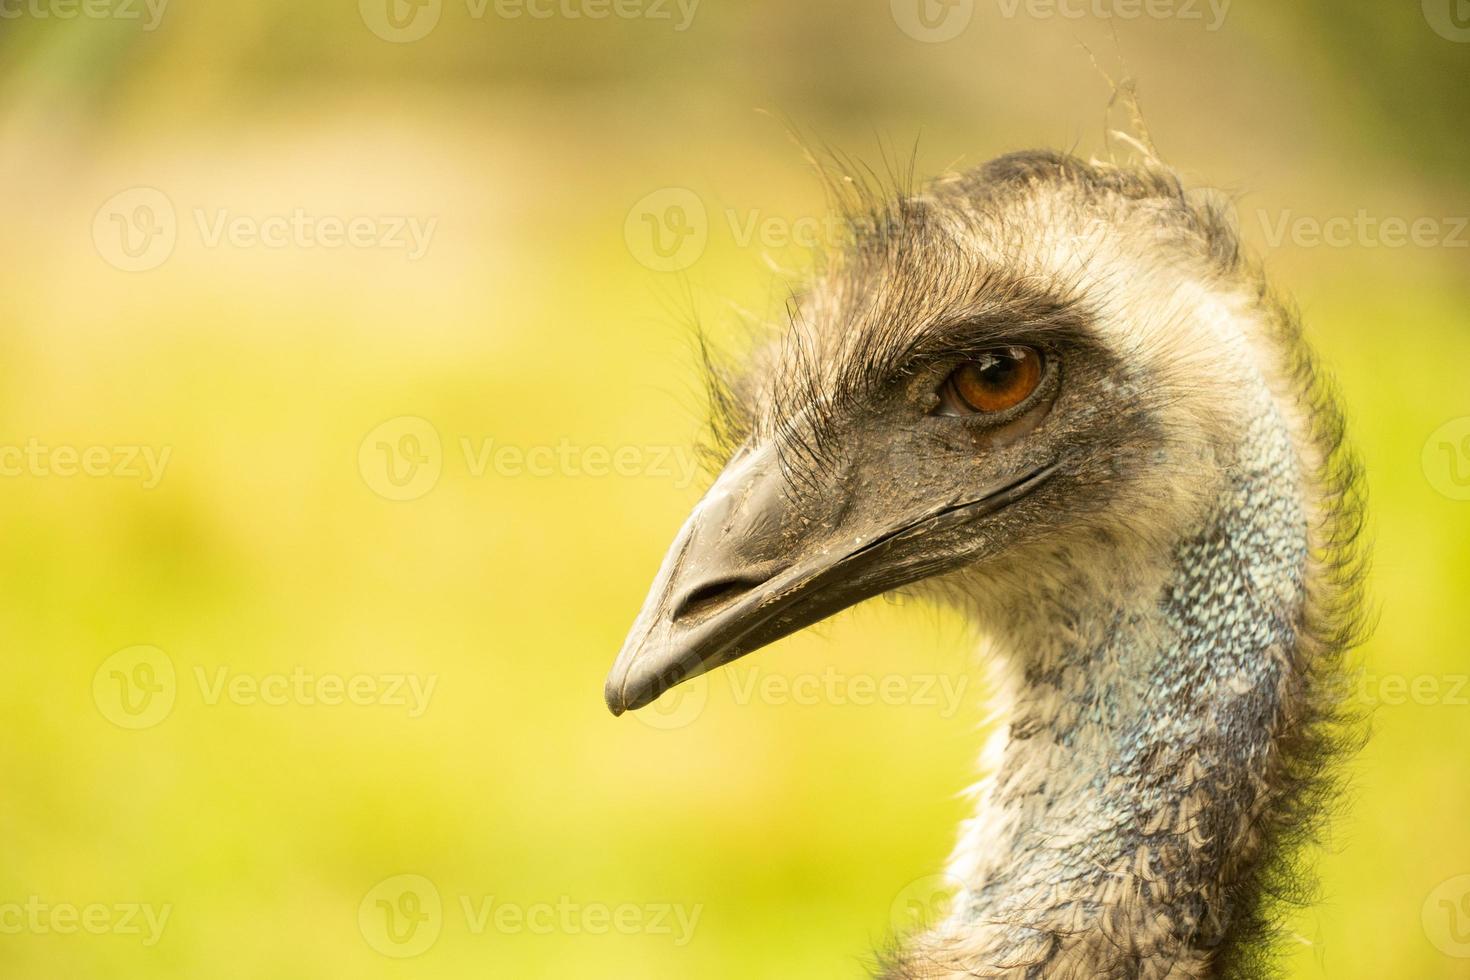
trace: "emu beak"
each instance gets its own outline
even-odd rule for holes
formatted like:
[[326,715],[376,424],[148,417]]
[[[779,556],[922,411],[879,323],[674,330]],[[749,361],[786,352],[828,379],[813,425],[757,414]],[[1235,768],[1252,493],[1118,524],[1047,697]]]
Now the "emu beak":
[[877,594],[947,571],[964,561],[969,551],[954,530],[1021,497],[1051,472],[1050,466],[952,500],[904,506],[899,482],[864,481],[860,487],[835,475],[820,500],[796,499],[771,448],[744,451],[731,462],[679,531],[607,680],[604,697],[614,715],[645,706],[672,688]]

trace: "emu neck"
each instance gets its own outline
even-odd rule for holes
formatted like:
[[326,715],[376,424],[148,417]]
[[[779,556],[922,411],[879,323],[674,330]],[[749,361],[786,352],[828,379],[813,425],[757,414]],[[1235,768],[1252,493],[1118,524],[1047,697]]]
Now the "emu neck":
[[1273,409],[1248,432],[1222,497],[1203,522],[1174,547],[1162,588],[1121,601],[1099,602],[1072,622],[1058,621],[1040,651],[1015,650],[1010,666],[1010,711],[992,780],[982,786],[980,811],[967,825],[953,869],[966,883],[952,918],[938,933],[957,970],[1003,977],[1209,977],[1212,962],[1251,901],[1249,876],[1262,845],[1254,828],[1271,800],[1266,772],[1290,693],[1290,662],[1305,593],[1307,525],[1295,460],[1285,426]]

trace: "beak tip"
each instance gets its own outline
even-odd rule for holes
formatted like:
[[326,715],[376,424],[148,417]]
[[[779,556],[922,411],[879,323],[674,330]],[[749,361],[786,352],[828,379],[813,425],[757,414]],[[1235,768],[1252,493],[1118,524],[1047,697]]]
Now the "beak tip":
[[616,683],[614,676],[609,676],[604,688],[604,699],[607,707],[614,717],[621,716],[628,708],[620,685]]
[[605,684],[604,699],[609,710],[615,717],[631,711],[635,711],[653,702],[670,687],[678,682],[643,664],[628,666],[621,663],[615,665]]

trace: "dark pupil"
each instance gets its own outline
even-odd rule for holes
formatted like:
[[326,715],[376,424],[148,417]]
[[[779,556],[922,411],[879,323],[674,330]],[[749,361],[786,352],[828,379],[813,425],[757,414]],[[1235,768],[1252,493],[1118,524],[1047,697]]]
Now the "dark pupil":
[[1004,389],[1008,387],[1013,383],[1020,368],[1021,360],[1008,354],[994,356],[990,364],[980,369],[978,373],[981,383],[991,388]]

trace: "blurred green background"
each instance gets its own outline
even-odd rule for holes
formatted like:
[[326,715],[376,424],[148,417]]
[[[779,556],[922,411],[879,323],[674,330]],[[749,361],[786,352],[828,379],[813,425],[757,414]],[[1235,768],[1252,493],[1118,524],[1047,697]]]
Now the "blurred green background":
[[777,307],[823,230],[824,200],[787,127],[872,161],[916,147],[921,177],[1032,145],[1107,153],[1109,74],[1137,76],[1150,129],[1165,157],[1195,183],[1234,194],[1242,230],[1303,308],[1311,335],[1339,376],[1371,482],[1379,631],[1363,652],[1377,735],[1354,765],[1353,799],[1322,859],[1325,901],[1294,918],[1291,977],[1470,977],[1470,610],[1470,129],[1470,27],[1457,0],[1392,5],[1181,1],[1140,9],[1123,0],[763,2],[386,0],[204,4],[188,0],[5,0],[0,5],[0,283],[0,630],[8,673],[0,694],[0,974],[9,977],[848,977],[927,894],[953,840],[984,733],[985,673],[961,624],[924,607],[877,601],[782,643],[654,713],[614,721],[601,704],[601,683],[668,541],[702,488],[687,449],[701,432],[702,394],[686,323],[695,315],[718,337]]

